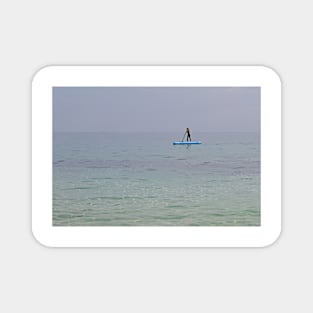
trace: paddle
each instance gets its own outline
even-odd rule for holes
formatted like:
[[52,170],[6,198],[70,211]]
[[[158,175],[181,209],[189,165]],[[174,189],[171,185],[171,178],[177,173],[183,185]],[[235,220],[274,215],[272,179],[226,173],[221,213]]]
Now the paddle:
[[183,137],[181,141],[182,143],[184,139],[187,132],[185,132]]

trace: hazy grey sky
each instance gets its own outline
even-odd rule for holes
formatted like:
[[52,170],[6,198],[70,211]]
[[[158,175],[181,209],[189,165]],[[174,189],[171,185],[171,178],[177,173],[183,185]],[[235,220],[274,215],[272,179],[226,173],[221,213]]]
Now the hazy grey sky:
[[260,87],[255,87],[53,87],[53,128],[54,132],[91,131],[130,132],[153,131],[174,131],[183,132],[187,126],[193,131],[260,131]]

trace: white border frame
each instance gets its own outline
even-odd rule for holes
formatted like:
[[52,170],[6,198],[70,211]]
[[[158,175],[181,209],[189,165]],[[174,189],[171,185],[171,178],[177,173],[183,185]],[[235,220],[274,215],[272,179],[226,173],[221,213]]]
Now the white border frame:
[[[279,77],[272,69],[262,66],[49,66],[38,71],[33,78],[32,89],[32,229],[34,237],[42,244],[49,247],[262,247],[272,244],[279,237],[281,230],[281,82]],[[261,86],[261,226],[255,227],[238,227],[234,226],[220,227],[141,227],[97,227],[52,227],[52,90],[54,86],[210,86]]]

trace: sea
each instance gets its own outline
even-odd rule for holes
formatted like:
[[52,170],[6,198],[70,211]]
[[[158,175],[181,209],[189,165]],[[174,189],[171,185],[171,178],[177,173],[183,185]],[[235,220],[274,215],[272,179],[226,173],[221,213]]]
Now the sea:
[[173,145],[173,141],[181,141],[182,133],[98,133],[86,132],[60,133],[54,132],[53,137],[53,226],[260,226],[261,217],[260,206],[260,133],[238,132],[234,133],[218,132],[192,134],[192,140],[199,140],[203,143],[199,145]]

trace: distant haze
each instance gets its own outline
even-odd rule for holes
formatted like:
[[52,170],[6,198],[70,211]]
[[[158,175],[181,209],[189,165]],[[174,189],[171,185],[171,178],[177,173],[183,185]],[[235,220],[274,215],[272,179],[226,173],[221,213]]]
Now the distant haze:
[[168,132],[173,131],[183,133],[188,126],[192,132],[198,131],[215,132],[260,132],[260,87],[255,87],[53,87],[53,132]]

